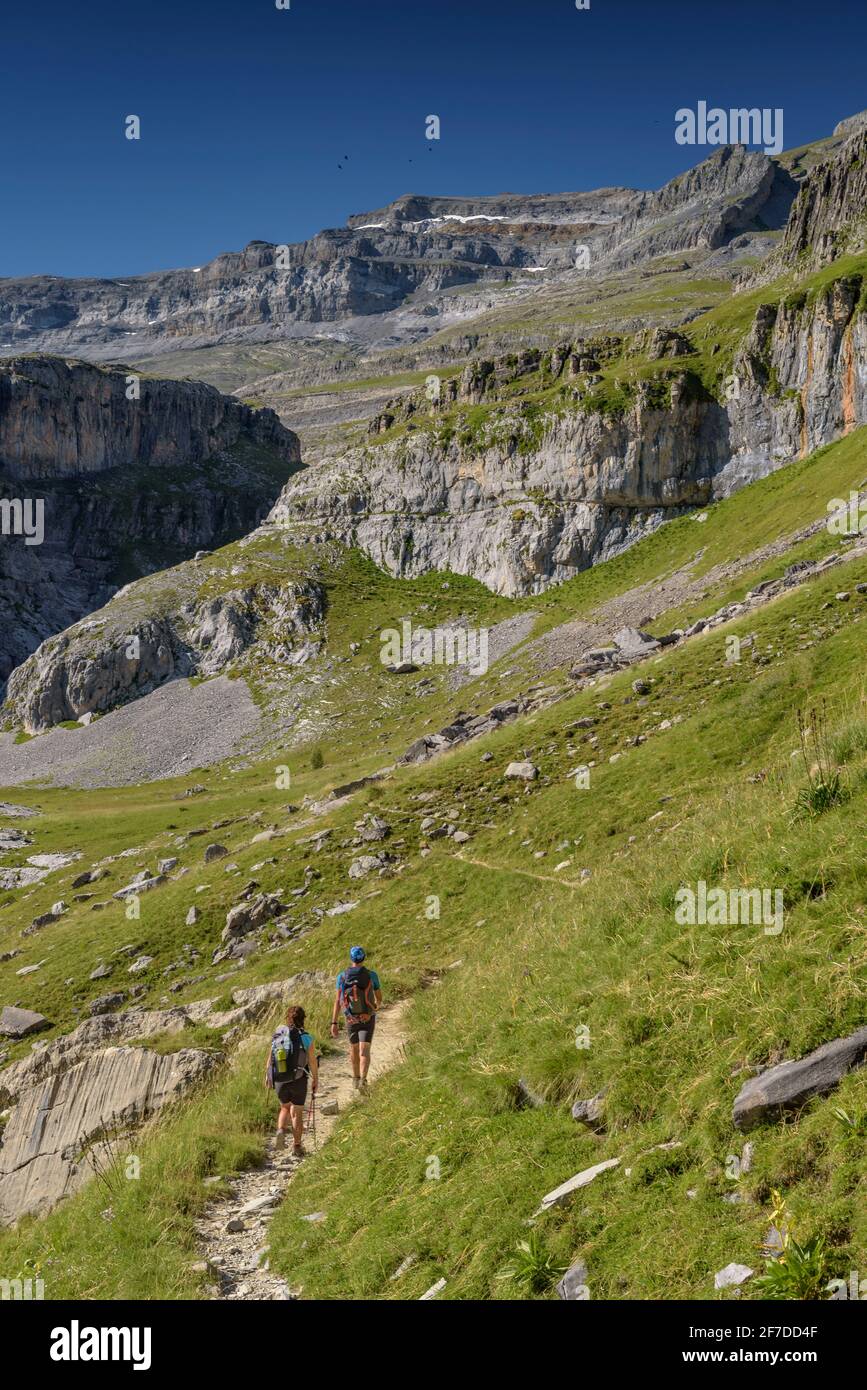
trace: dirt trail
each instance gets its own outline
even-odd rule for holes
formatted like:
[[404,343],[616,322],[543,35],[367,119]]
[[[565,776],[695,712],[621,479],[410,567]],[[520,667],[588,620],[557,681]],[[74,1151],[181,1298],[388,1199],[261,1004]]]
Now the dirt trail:
[[[197,1225],[201,1259],[213,1267],[212,1297],[225,1301],[289,1300],[293,1295],[284,1280],[269,1272],[267,1256],[268,1226],[298,1168],[306,1160],[292,1157],[290,1136],[286,1150],[276,1153],[272,1138],[262,1167],[230,1178],[230,1194],[209,1206]],[[345,1032],[341,1033],[341,1054],[320,1060],[316,1123],[316,1149],[328,1140],[340,1116],[352,1103],[364,1103],[364,1096],[353,1089]],[[403,1022],[410,1000],[405,1000],[381,1011],[378,1015],[369,1076],[370,1084],[402,1059],[407,1036]],[[322,1105],[336,1101],[339,1107],[338,1115],[322,1115]],[[243,1222],[243,1230],[229,1233],[226,1225],[236,1220]],[[308,1155],[314,1152],[312,1132],[304,1135]],[[268,1040],[262,1036],[260,1050],[264,1061]],[[260,1204],[254,1211],[242,1211],[250,1203]],[[275,1099],[275,1129],[278,1104]]]

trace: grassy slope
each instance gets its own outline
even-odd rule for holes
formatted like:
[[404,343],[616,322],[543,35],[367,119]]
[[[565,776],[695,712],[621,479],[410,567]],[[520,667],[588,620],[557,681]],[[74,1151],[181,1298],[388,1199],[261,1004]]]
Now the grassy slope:
[[[85,794],[15,789],[12,799],[42,806],[33,849],[80,847],[84,862],[138,844],[142,855],[111,866],[113,890],[188,827],[245,817],[180,851],[192,874],[142,899],[142,921],[127,923],[118,904],[92,916],[86,904],[24,943],[18,929],[67,890],[71,869],[33,890],[23,910],[8,893],[0,910],[0,950],[23,945],[25,954],[0,968],[3,997],[41,1005],[65,1029],[106,984],[87,979],[95,962],[129,941],[156,956],[143,1002],[158,1003],[167,984],[159,974],[186,942],[212,950],[228,906],[253,871],[264,889],[299,887],[307,862],[320,872],[311,899],[325,907],[347,896],[350,850],[338,848],[367,804],[390,820],[407,866],[399,876],[351,887],[360,904],[348,921],[326,918],[307,935],[257,959],[237,975],[242,986],[312,968],[332,971],[350,936],[366,942],[392,997],[413,992],[411,1056],[304,1170],[272,1229],[273,1263],[317,1297],[415,1297],[442,1273],[451,1297],[515,1296],[496,1276],[545,1190],[603,1157],[623,1155],[623,1167],[602,1177],[566,1211],[544,1218],[542,1237],[558,1258],[587,1257],[593,1297],[713,1296],[712,1271],[734,1258],[756,1266],[756,1243],[767,1227],[769,1188],[783,1186],[800,1228],[829,1234],[835,1274],[867,1260],[863,1158],[832,1111],[867,1111],[867,1073],[856,1074],[797,1121],[759,1131],[754,1171],[738,1185],[751,1202],[724,1204],[726,1157],[741,1148],[729,1122],[736,1067],[800,1053],[863,1022],[865,873],[862,856],[867,728],[863,679],[864,599],[837,605],[838,570],[727,630],[757,633],[761,662],[726,666],[722,631],[659,658],[648,705],[636,703],[626,674],[423,768],[405,770],[319,823],[336,828],[326,851],[313,855],[284,805],[382,763],[417,733],[421,706],[411,697],[393,713],[381,751],[371,748],[360,709],[316,773],[305,750],[292,756],[292,792],[275,790],[273,764],[201,774],[207,793],[179,800],[184,782]],[[97,1181],[47,1219],[0,1236],[0,1264],[40,1268],[50,1297],[195,1297],[193,1216],[212,1194],[201,1179],[256,1160],[270,1120],[256,1050],[240,1053],[199,1098],[158,1121],[135,1143],[142,1179]],[[541,601],[544,627],[696,557],[700,568],[795,530],[865,476],[864,438],[862,432],[718,505],[700,531],[686,518]],[[794,708],[829,695],[852,800],[809,826],[791,820],[801,772],[792,762]],[[680,928],[673,923],[673,891],[698,880],[785,888],[788,920],[779,939],[752,928]],[[435,578],[407,586],[350,566],[355,616],[333,640],[368,639],[354,679],[362,690],[378,625],[435,598]],[[455,806],[474,837],[460,858],[447,840],[418,857],[420,816]],[[607,1139],[575,1128],[567,1104],[609,1084]],[[529,792],[501,779],[507,760],[530,754],[543,774]],[[516,1110],[513,1085],[524,1074],[549,1100],[538,1110]],[[239,875],[201,863],[209,839],[228,844]],[[495,668],[478,685],[492,699],[507,695],[521,674],[501,681]],[[568,771],[595,756],[590,791],[576,790]],[[252,833],[271,822],[287,829],[285,840],[251,846]],[[570,725],[586,714],[597,718],[598,752]],[[222,993],[205,965],[205,979],[171,1001]],[[182,925],[194,886],[202,883],[200,924]],[[411,1251],[419,1264],[397,1285],[386,1276]],[[38,976],[19,982],[16,967],[46,959]],[[653,1144],[674,1139],[684,1147],[640,1159]],[[329,1220],[312,1229],[298,1217],[321,1207]],[[578,1023],[590,1027],[590,1049],[573,1046]],[[440,691],[431,706],[433,728],[450,699]],[[321,1037],[327,1000],[316,999],[314,1029]],[[645,729],[649,741],[626,751],[624,739]],[[425,1179],[431,1155],[440,1159],[441,1179]],[[441,899],[439,920],[425,916],[431,894]],[[672,730],[650,732],[680,714]]]

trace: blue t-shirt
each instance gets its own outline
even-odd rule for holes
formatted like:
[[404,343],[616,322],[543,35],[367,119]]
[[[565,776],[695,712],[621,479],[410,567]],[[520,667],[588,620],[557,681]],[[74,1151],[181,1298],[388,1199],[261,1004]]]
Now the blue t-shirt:
[[[372,969],[368,969],[373,989],[377,991],[381,991],[381,984],[377,972]],[[336,985],[337,991],[342,993],[345,976],[345,972],[341,972],[338,976]]]

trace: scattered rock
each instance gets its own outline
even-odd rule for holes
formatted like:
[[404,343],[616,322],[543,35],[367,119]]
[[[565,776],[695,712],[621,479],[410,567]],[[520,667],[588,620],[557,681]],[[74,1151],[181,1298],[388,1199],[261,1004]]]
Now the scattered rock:
[[32,1011],[11,1006],[5,1006],[0,1013],[0,1035],[18,1040],[52,1026],[50,1022],[42,1015]]
[[564,1301],[586,1301],[589,1297],[587,1284],[588,1276],[587,1266],[583,1260],[579,1259],[568,1269],[556,1286],[559,1298]]
[[414,1254],[410,1254],[403,1259],[400,1264],[390,1277],[390,1281],[395,1281],[403,1276],[415,1263],[418,1257]]
[[714,1275],[714,1288],[721,1289],[740,1285],[753,1276],[754,1271],[748,1267],[732,1262]]
[[552,1207],[563,1205],[573,1194],[577,1190],[589,1184],[602,1173],[619,1165],[621,1161],[620,1157],[606,1160],[580,1172],[543,1197],[540,1210],[546,1210]]
[[575,1102],[571,1111],[573,1119],[577,1122],[583,1124],[595,1132],[602,1132],[604,1128],[603,1116],[604,1112],[604,1099],[607,1087],[603,1089],[590,1099]]
[[535,780],[538,775],[538,769],[531,761],[512,761],[507,767],[504,774],[504,778],[518,779],[529,781]]
[[740,1131],[747,1131],[767,1120],[775,1120],[787,1112],[799,1109],[812,1097],[826,1094],[836,1087],[845,1074],[863,1064],[867,1058],[867,1025],[847,1037],[824,1044],[800,1060],[784,1062],[772,1067],[747,1081],[735,1099],[733,1111],[733,1122]]
[[421,1297],[419,1301],[430,1301],[436,1298],[439,1293],[445,1288],[447,1282],[445,1278],[440,1278],[437,1282],[428,1289]]

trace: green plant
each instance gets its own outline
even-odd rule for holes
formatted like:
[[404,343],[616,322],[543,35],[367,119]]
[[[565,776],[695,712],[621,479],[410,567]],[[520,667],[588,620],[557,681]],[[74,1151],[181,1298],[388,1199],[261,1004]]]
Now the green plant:
[[567,1266],[558,1263],[545,1246],[539,1231],[534,1231],[527,1240],[519,1241],[512,1258],[498,1275],[498,1279],[512,1281],[530,1293],[539,1294],[546,1292],[566,1272]]
[[820,705],[811,708],[806,715],[800,709],[796,715],[800,750],[807,778],[807,786],[800,789],[796,801],[796,816],[816,817],[841,804],[848,797],[839,769],[834,766],[827,723],[826,705],[824,699]]
[[324,756],[320,748],[317,747],[313,752],[311,759],[311,768],[314,770],[318,770],[322,768],[324,764]]
[[867,1138],[867,1109],[857,1110],[852,1115],[841,1107],[835,1107],[832,1113],[844,1131],[844,1137],[846,1141],[860,1141]]
[[794,1234],[792,1221],[785,1200],[775,1189],[772,1193],[774,1206],[771,1218],[772,1224],[780,1234],[781,1252],[771,1257],[765,1274],[757,1279],[755,1285],[768,1300],[816,1300],[823,1296],[829,1281],[829,1253],[824,1235],[818,1234],[799,1241]]

